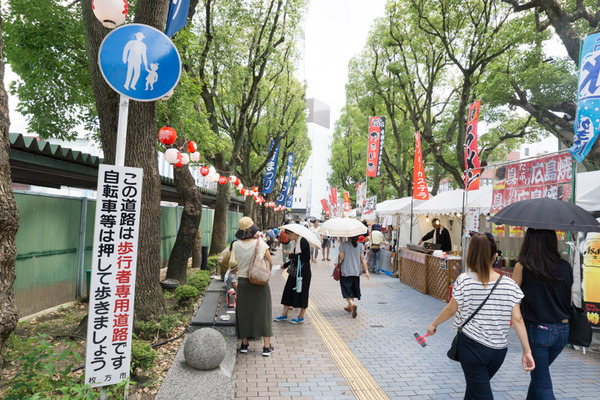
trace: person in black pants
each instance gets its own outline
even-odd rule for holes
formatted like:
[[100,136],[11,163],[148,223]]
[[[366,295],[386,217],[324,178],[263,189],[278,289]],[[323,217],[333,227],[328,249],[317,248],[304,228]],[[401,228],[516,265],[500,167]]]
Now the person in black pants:
[[444,227],[442,226],[441,221],[437,218],[432,219],[432,226],[434,229],[422,237],[418,244],[421,245],[425,241],[430,239],[434,239],[433,242],[435,244],[441,244],[441,250],[445,252],[450,252],[452,249],[452,245],[449,231]]

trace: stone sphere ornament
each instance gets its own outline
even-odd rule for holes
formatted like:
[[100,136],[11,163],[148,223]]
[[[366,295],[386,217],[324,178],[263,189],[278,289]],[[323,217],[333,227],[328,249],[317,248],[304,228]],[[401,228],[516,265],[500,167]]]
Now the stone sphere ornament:
[[204,370],[211,370],[219,367],[225,357],[226,351],[226,342],[222,334],[212,328],[202,328],[188,335],[184,345],[184,358],[187,364],[195,369]]
[[95,17],[107,28],[112,29],[124,23],[127,17],[129,6],[127,0],[92,0],[92,7]]
[[167,127],[163,127],[159,130],[159,134],[158,137],[160,142],[165,145],[170,145],[172,144],[176,141],[177,137],[176,131],[171,127],[165,126]]

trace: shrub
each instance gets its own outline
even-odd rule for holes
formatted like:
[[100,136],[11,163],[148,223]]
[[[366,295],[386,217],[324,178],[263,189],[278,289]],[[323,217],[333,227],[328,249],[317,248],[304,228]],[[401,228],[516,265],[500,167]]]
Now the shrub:
[[212,274],[216,273],[217,269],[218,260],[219,254],[215,254],[215,255],[208,257],[207,261],[207,265],[208,271]]
[[153,349],[152,349],[151,345],[141,340],[134,339],[132,340],[131,359],[131,374],[136,375],[137,368],[140,368],[140,370],[145,371],[153,366],[157,357],[157,352]]
[[160,320],[140,321],[135,321],[134,325],[136,331],[142,339],[155,340],[160,337],[167,338],[172,334],[174,328],[178,326],[181,319],[181,314],[175,314],[171,315],[167,314],[162,314]]
[[185,304],[199,296],[199,292],[197,288],[189,284],[183,285],[176,288],[175,292],[175,296],[178,300],[178,303],[181,305]]
[[189,275],[187,280],[188,284],[194,286],[200,293],[204,293],[206,287],[207,287],[211,280],[210,272],[206,270],[201,270],[193,272]]

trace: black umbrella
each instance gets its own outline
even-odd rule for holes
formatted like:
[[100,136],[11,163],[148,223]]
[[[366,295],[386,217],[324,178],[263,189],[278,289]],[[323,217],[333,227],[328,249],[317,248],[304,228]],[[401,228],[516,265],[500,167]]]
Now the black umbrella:
[[600,223],[590,214],[582,208],[574,204],[555,199],[545,198],[535,198],[537,199],[522,200],[507,206],[490,219],[494,224],[507,224],[513,226],[523,226],[536,229],[545,229],[561,231],[594,232],[600,232]]

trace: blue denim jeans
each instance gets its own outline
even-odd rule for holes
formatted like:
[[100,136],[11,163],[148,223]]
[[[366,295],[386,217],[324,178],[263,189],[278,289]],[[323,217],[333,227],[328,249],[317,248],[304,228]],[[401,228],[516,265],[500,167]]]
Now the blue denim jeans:
[[466,400],[492,400],[493,396],[490,381],[501,366],[507,353],[507,348],[501,349],[492,349],[473,340],[461,332],[458,339],[458,352],[462,369],[464,373],[467,386],[464,398]]
[[379,272],[379,266],[380,250],[376,252],[371,250],[370,266],[370,270],[373,272]]
[[552,363],[562,351],[567,343],[569,332],[568,322],[553,324],[538,324],[526,322],[526,326],[530,345],[535,363],[535,368],[531,373],[531,380],[528,391],[527,400],[551,400],[555,399],[549,368]]

